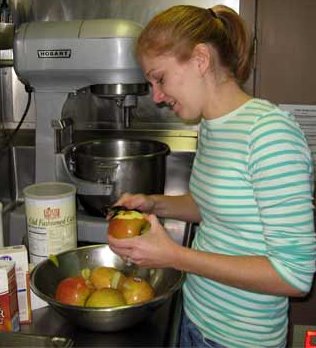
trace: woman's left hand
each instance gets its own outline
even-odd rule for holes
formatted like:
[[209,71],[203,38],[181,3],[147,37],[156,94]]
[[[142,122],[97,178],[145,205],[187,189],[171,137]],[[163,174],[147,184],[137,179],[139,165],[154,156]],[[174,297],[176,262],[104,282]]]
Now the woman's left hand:
[[159,268],[172,267],[174,256],[175,258],[176,250],[179,246],[167,233],[155,215],[148,215],[147,218],[151,225],[151,229],[143,234],[143,235],[131,238],[117,239],[109,235],[108,236],[108,243],[113,252],[119,255],[124,259],[129,261],[139,266],[149,268]]

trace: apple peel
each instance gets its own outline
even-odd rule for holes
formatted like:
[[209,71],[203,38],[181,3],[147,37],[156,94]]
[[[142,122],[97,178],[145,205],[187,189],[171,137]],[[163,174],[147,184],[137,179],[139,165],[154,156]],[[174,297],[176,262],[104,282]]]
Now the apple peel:
[[57,256],[53,254],[49,255],[49,259],[58,269],[59,265],[59,262]]
[[123,282],[125,277],[120,271],[116,271],[118,272],[115,272],[111,281],[111,288],[118,289],[119,289],[122,282],[122,280]]
[[83,268],[81,271],[81,275],[85,280],[89,280],[91,274],[91,270],[88,268]]

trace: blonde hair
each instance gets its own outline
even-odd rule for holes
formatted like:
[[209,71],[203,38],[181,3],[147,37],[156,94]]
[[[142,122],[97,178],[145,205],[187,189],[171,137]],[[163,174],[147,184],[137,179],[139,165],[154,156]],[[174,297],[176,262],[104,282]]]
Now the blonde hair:
[[195,46],[200,43],[211,44],[217,51],[222,65],[228,68],[238,83],[242,84],[248,79],[251,69],[251,60],[252,54],[251,43],[243,20],[235,11],[228,7],[223,5],[217,5],[210,9],[207,9],[189,5],[178,5],[170,8],[157,15],[149,22],[140,35],[137,42],[136,50],[137,56],[141,58],[144,55],[153,55],[172,54],[176,56],[179,61],[184,61],[189,59]]

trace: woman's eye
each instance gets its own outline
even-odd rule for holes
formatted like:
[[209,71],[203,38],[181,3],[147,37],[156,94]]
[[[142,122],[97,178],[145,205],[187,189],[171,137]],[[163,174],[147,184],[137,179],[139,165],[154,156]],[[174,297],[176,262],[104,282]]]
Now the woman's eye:
[[164,78],[162,77],[158,79],[157,80],[157,84],[162,85],[163,85],[164,81]]

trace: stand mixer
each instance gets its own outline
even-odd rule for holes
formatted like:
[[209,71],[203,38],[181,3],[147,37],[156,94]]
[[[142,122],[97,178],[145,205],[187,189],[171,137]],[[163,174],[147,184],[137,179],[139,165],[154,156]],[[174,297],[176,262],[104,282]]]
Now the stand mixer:
[[61,117],[64,104],[69,94],[88,88],[98,96],[114,98],[121,111],[124,123],[128,128],[130,109],[137,106],[137,96],[147,94],[148,86],[134,56],[134,43],[142,28],[139,24],[129,20],[121,19],[94,19],[92,20],[79,20],[56,22],[37,22],[25,23],[20,26],[16,34],[14,44],[14,67],[18,77],[22,82],[31,86],[34,92],[36,115],[36,131],[35,146],[36,150],[35,167],[35,181],[39,182],[60,180],[56,171],[58,159],[55,154],[56,148],[54,124]]
[[[87,90],[103,98],[111,98],[122,120],[125,127],[129,127],[129,117],[131,110],[137,106],[137,97],[147,94],[149,87],[134,56],[134,47],[135,41],[142,29],[140,25],[132,21],[123,19],[96,19],[92,20],[79,20],[56,22],[33,22],[21,24],[16,33],[14,43],[14,67],[17,75],[22,82],[32,87],[34,94],[36,117],[35,156],[35,182],[59,181],[70,182],[76,185],[78,195],[84,191],[90,195],[107,191],[108,187],[101,183],[88,182],[68,175],[66,159],[56,138],[56,129],[71,129],[72,125],[67,118],[62,118],[64,105],[69,96],[82,95],[81,91]],[[78,241],[103,243],[106,237],[104,232],[107,228],[107,224],[104,218],[92,216],[79,209],[77,213]],[[175,153],[174,163],[170,161],[169,171],[173,191],[180,184],[179,190],[186,190],[190,170],[191,156],[183,169]],[[12,242],[18,239],[18,233],[22,232],[25,219],[22,206],[11,212]],[[165,222],[165,228],[169,223],[171,233],[181,243],[186,223],[178,221]],[[153,177],[162,176],[162,171],[154,171]],[[145,182],[143,170],[138,180]],[[180,181],[174,182],[176,172]],[[163,149],[164,156],[168,149]]]
[[[51,22],[35,22],[23,23],[17,30],[14,41],[14,68],[19,79],[33,89],[36,115],[35,154],[35,183],[43,182],[60,181],[75,183],[77,187],[77,192],[81,190],[80,180],[66,175],[66,168],[60,175],[60,167],[66,167],[65,160],[58,149],[59,145],[56,141],[56,128],[71,127],[67,119],[62,119],[62,113],[64,105],[69,96],[87,89],[101,97],[112,98],[116,104],[124,124],[128,127],[130,110],[137,106],[137,96],[148,94],[148,86],[134,56],[134,48],[135,40],[142,29],[141,25],[132,21],[124,19],[94,19]],[[90,239],[95,242],[104,242],[105,219],[95,219],[84,214],[77,214],[78,233],[83,240]],[[85,190],[93,193],[103,191],[102,183],[85,183]]]

